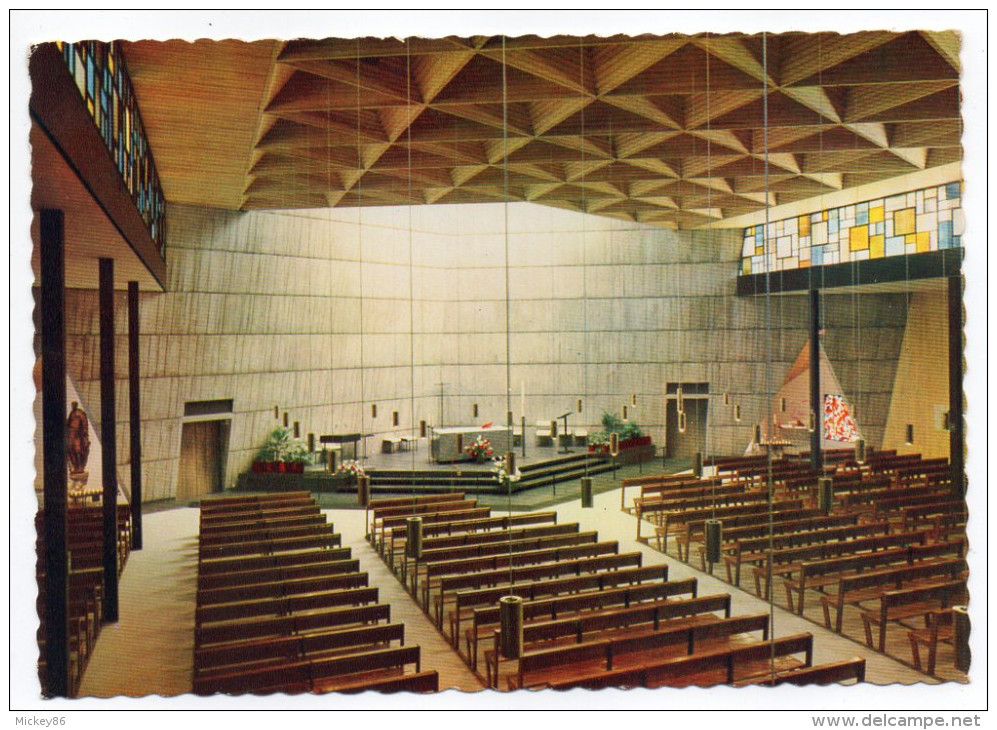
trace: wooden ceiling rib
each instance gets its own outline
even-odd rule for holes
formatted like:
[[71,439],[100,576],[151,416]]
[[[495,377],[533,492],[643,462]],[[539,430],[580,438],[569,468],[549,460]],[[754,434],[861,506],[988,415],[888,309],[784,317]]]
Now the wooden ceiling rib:
[[[849,34],[814,33],[582,37],[496,36],[396,39],[379,38],[244,42],[142,42],[126,44],[125,51],[168,201],[235,209],[281,208],[527,200],[675,228],[685,228],[940,165],[961,159],[959,34],[939,31],[867,31]],[[767,156],[769,191],[764,189]]]

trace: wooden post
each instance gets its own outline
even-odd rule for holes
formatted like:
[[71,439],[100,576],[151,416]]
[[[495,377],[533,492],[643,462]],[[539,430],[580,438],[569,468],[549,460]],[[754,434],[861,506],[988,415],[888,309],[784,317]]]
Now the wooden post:
[[965,495],[964,444],[963,387],[963,283],[961,273],[948,278],[949,350],[949,416],[950,460],[953,493],[961,497]]
[[810,436],[810,455],[811,467],[816,471],[821,471],[823,464],[821,449],[822,437],[823,405],[821,397],[820,374],[820,351],[819,342],[820,320],[820,308],[819,291],[815,289],[810,289],[810,321],[809,346],[810,376],[809,380],[810,390],[810,407],[814,420],[814,429]]
[[118,554],[116,452],[116,423],[114,329],[114,259],[100,258],[99,263],[99,316],[102,478],[103,488],[103,526],[104,622],[115,623],[118,619]]
[[141,438],[139,329],[139,285],[137,281],[129,281],[128,286],[129,401],[131,500],[132,534],[132,550],[142,550],[142,483]]
[[62,210],[40,210],[40,293],[42,372],[44,545],[45,549],[45,596],[44,633],[45,639],[43,693],[50,697],[66,697],[70,696],[68,629],[67,489],[68,485],[66,442],[66,397],[64,277],[64,220]]

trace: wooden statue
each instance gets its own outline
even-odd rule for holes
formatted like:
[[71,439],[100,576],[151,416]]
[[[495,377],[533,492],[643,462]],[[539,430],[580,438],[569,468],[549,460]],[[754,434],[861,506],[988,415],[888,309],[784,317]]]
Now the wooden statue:
[[84,473],[90,450],[89,423],[86,413],[79,407],[78,402],[73,401],[71,405],[71,411],[67,419],[67,457],[71,475]]

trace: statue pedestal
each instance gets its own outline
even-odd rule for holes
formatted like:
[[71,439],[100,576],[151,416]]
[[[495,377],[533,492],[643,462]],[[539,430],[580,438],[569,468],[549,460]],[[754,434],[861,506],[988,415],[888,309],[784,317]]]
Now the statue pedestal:
[[99,502],[102,496],[102,489],[97,487],[89,487],[88,484],[89,473],[87,471],[69,472],[68,492],[69,502],[72,504],[80,504],[92,499],[95,502]]

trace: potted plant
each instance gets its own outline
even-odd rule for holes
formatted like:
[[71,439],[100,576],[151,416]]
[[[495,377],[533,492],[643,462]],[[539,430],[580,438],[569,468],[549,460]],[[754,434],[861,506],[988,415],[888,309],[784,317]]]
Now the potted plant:
[[644,435],[640,427],[632,420],[624,421],[616,414],[604,412],[601,420],[604,430],[590,435],[589,440],[589,451],[594,453],[598,452],[607,453],[609,449],[610,436],[614,433],[618,435],[619,448],[621,451],[631,448],[647,445],[651,443],[651,437]]
[[294,439],[291,430],[282,426],[277,426],[269,435],[256,454],[252,468],[254,472],[276,473],[282,473],[290,471],[294,473],[302,473],[304,469],[304,464],[311,460],[304,444],[299,439]]

